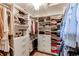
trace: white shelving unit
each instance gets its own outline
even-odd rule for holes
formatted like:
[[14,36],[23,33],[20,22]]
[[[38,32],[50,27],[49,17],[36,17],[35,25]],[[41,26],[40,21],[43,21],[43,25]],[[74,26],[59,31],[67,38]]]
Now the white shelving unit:
[[29,30],[29,24],[30,26],[29,22],[28,17],[29,19],[28,13],[26,13],[26,11],[22,8],[17,5],[14,4],[13,9],[13,19],[14,17],[13,22],[14,22],[13,25],[14,30],[13,41],[14,45],[13,43],[13,48],[14,56],[29,56],[30,52],[29,50],[30,48],[30,43]]
[[[57,15],[57,16],[55,16],[55,17],[53,16],[54,18],[52,18],[52,16],[48,16],[48,17],[38,17],[38,51],[45,52],[45,53],[48,53],[53,55],[58,55],[58,53],[56,53],[58,51],[58,44],[57,47],[55,47],[51,45],[56,45],[55,43],[60,43],[60,42],[57,42],[59,40],[59,37],[57,36],[58,34],[57,34],[59,31],[58,27],[57,26],[61,24],[61,20],[60,19],[63,18],[61,17],[62,15],[59,16]],[[60,21],[60,22],[57,22],[57,21]],[[52,36],[52,33],[54,36]],[[54,42],[54,39],[55,39],[55,42]],[[57,49],[57,50],[54,49]],[[54,19],[52,20],[52,19]],[[58,40],[56,41],[56,40]],[[52,38],[53,38],[53,39]],[[52,40],[53,40],[53,41]],[[56,52],[55,51],[56,51]]]
[[[51,33],[50,35],[51,29],[49,25],[46,25],[46,23],[50,23],[50,20],[46,21],[46,20],[47,19],[42,17],[38,19],[38,51],[47,52],[45,53],[50,53],[51,51]],[[45,33],[40,33],[40,31],[44,32]],[[50,33],[46,34],[46,31]],[[39,20],[42,19],[42,21]]]

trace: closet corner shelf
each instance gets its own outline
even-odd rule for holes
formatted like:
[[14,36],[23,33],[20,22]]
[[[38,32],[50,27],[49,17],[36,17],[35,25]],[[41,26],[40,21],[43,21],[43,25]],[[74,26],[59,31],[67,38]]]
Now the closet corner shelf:
[[57,33],[61,31],[59,30],[51,30],[51,32],[57,32]]
[[14,26],[26,27],[28,28],[28,25],[25,25],[17,24],[15,22]]
[[19,15],[16,17],[28,20],[28,17],[23,16],[25,17],[23,17]]
[[58,31],[50,31],[53,32],[60,32],[60,30],[56,30]]

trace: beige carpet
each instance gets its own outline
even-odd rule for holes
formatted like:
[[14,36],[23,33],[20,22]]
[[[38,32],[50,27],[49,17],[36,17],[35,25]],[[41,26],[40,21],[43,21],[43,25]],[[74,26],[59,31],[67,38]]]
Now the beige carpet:
[[38,52],[34,52],[36,53],[32,56],[52,56],[50,55]]

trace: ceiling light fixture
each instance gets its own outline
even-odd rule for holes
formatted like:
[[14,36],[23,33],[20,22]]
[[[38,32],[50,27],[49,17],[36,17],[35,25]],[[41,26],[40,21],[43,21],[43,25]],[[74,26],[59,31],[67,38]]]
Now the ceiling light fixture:
[[40,2],[36,3],[38,2],[34,3],[36,2],[32,3],[35,9],[35,10],[39,10],[39,7],[43,4],[45,3],[38,3]]

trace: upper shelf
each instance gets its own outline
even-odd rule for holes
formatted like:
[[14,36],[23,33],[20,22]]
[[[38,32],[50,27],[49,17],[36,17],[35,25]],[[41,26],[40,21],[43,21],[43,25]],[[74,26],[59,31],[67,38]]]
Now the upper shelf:
[[14,3],[14,8],[15,8],[20,11],[24,13],[24,14],[28,14],[24,9],[19,6],[15,4]]

